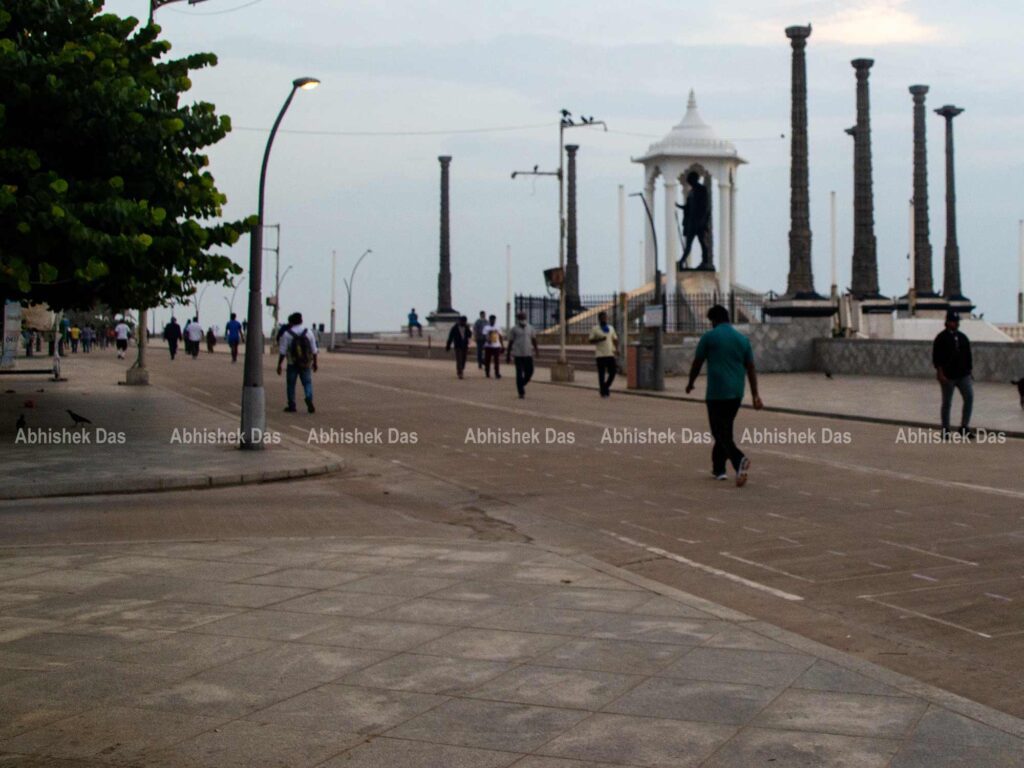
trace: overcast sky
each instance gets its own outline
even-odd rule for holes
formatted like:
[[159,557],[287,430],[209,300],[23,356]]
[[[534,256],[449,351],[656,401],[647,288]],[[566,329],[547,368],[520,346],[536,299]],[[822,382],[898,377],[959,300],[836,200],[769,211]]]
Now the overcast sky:
[[[581,146],[578,158],[580,280],[583,293],[614,291],[618,280],[617,186],[641,190],[642,167],[631,162],[683,117],[688,89],[695,89],[702,116],[750,162],[738,173],[737,279],[755,290],[784,290],[788,265],[789,139],[790,50],[784,27],[813,22],[808,51],[811,216],[815,285],[824,294],[829,288],[829,191],[838,192],[839,287],[849,286],[852,245],[852,141],[842,131],[855,122],[855,79],[850,59],[870,56],[876,230],[881,291],[894,296],[907,289],[908,205],[912,190],[912,83],[928,84],[929,185],[934,280],[940,290],[945,233],[943,120],[930,110],[950,102],[967,109],[955,122],[959,237],[963,289],[989,320],[1015,321],[1018,274],[1018,222],[1024,215],[1024,56],[1019,45],[1024,3],[941,0],[636,0],[628,3],[587,0],[208,0],[198,5],[174,3],[156,13],[176,56],[199,50],[216,52],[220,64],[195,76],[191,97],[211,101],[233,120],[234,131],[211,152],[212,169],[233,218],[255,212],[260,159],[270,126],[296,76],[318,76],[323,86],[297,95],[276,140],[268,174],[266,222],[281,224],[282,299],[282,313],[300,309],[311,322],[329,322],[331,251],[338,251],[337,326],[343,329],[346,305],[342,281],[365,248],[373,249],[355,276],[354,330],[397,329],[411,306],[424,316],[435,307],[438,263],[439,154],[451,154],[453,303],[468,315],[483,309],[504,315],[506,244],[512,248],[514,291],[543,294],[542,270],[557,263],[557,185],[549,178],[509,180],[513,169],[557,168],[557,118],[561,108],[607,120],[609,133],[586,129],[568,134]],[[639,284],[643,212],[631,199],[627,227],[630,288]],[[211,286],[203,296],[201,320],[222,325],[231,291]],[[145,19],[148,0],[108,0],[107,10]],[[240,265],[249,265],[246,239],[230,253]],[[273,293],[273,255],[268,256],[264,294]],[[244,314],[246,284],[235,299],[235,311]]]

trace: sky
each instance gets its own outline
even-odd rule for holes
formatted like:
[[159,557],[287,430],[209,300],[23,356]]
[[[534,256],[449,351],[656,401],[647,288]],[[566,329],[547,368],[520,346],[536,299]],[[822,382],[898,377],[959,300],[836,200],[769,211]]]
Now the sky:
[[[542,270],[558,264],[558,186],[551,177],[510,179],[513,170],[558,168],[558,111],[604,119],[610,130],[582,129],[566,134],[578,145],[578,229],[581,292],[617,291],[619,250],[617,188],[642,189],[643,167],[631,162],[681,120],[692,87],[703,118],[749,162],[739,170],[736,219],[737,281],[752,290],[784,292],[788,270],[790,62],[786,25],[813,23],[807,52],[814,285],[821,294],[830,290],[829,192],[836,191],[840,290],[849,287],[853,221],[853,142],[842,131],[856,122],[853,58],[874,58],[870,77],[875,219],[881,293],[900,296],[908,287],[908,202],[912,192],[912,103],[908,85],[927,84],[930,214],[934,282],[941,289],[945,235],[943,120],[930,110],[951,102],[967,110],[955,120],[958,235],[963,289],[989,321],[1015,321],[1019,275],[1018,224],[1024,214],[1024,51],[1019,44],[1024,4],[989,0],[634,0],[628,3],[585,0],[207,0],[197,5],[177,2],[157,10],[157,20],[177,57],[199,50],[217,53],[219,66],[196,73],[188,98],[213,102],[235,129],[210,151],[211,171],[229,200],[224,215],[236,219],[255,212],[260,161],[270,128],[296,77],[317,76],[322,87],[297,94],[274,144],[267,178],[265,222],[280,225],[281,312],[301,311],[308,321],[330,324],[332,252],[337,261],[337,328],[344,330],[347,302],[343,282],[364,250],[372,248],[353,280],[352,326],[355,331],[398,330],[411,306],[423,316],[436,307],[439,239],[439,155],[451,155],[452,304],[470,317],[482,309],[504,316],[507,247],[511,248],[514,293],[543,294]],[[639,200],[630,199],[626,227],[628,288],[640,285],[644,216]],[[224,324],[233,290],[215,285],[202,289],[201,322]],[[107,0],[106,11],[146,19],[148,0]],[[264,296],[274,293],[274,253],[266,254]],[[248,242],[245,238],[227,253],[248,270]],[[235,293],[234,310],[244,315],[247,282]]]

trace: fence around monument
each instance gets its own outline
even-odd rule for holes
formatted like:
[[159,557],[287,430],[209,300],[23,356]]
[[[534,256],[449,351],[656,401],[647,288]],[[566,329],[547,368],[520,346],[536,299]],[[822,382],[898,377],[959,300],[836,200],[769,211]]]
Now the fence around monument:
[[[711,324],[706,318],[708,310],[715,304],[726,305],[735,323],[759,323],[763,321],[765,294],[738,289],[725,294],[716,292],[663,296],[663,331],[696,335],[711,329]],[[586,334],[597,325],[599,312],[603,310],[608,313],[609,322],[618,327],[621,311],[619,295],[611,293],[581,295],[579,307],[567,308],[569,333]],[[559,322],[559,302],[558,297],[515,295],[515,313],[526,312],[528,322],[539,331],[557,330]],[[645,308],[653,304],[653,290],[629,296],[627,314],[631,329],[640,328]]]

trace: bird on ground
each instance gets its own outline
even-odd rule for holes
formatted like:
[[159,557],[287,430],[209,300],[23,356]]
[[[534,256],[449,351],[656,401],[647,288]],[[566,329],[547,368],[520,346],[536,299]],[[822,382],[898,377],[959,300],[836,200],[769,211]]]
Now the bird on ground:
[[73,421],[76,426],[79,425],[92,424],[91,420],[69,409],[66,409],[67,413],[69,414]]
[[20,414],[17,420],[16,425],[16,430],[21,430],[26,428],[26,420],[24,414]]
[[824,374],[826,378],[831,379],[833,378],[831,371],[827,370],[823,370]]

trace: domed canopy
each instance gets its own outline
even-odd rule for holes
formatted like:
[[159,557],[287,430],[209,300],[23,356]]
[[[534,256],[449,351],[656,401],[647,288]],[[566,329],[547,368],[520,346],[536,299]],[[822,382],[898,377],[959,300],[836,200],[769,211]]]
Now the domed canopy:
[[642,163],[653,160],[673,158],[701,158],[731,160],[738,163],[747,162],[738,157],[736,146],[730,141],[719,138],[713,128],[706,123],[699,114],[694,91],[690,89],[686,113],[681,122],[672,128],[670,132],[661,140],[651,145],[643,156],[634,158],[634,162]]

